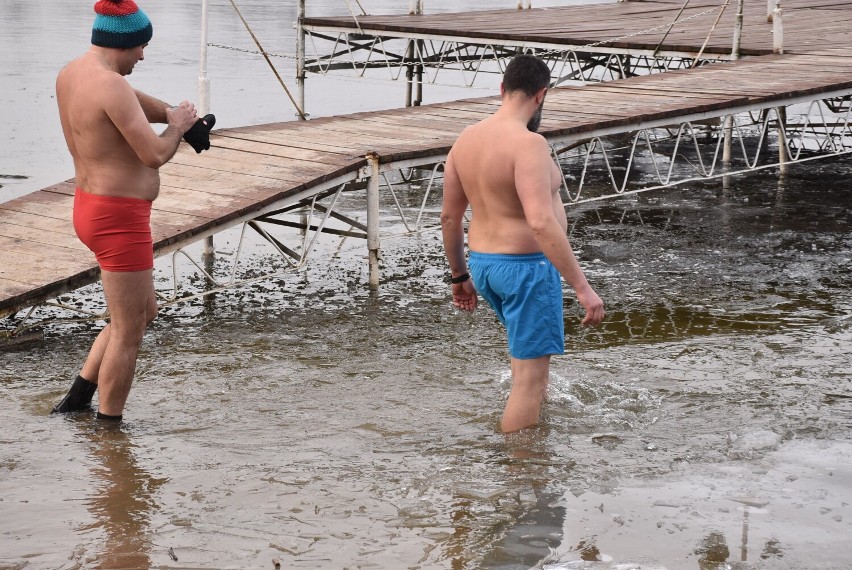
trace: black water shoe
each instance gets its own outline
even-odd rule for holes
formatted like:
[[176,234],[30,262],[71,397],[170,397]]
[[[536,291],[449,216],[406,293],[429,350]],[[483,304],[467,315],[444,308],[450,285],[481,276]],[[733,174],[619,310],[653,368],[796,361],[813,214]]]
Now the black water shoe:
[[89,381],[78,375],[69,391],[63,399],[53,407],[51,413],[63,413],[81,411],[89,408],[94,394],[97,388],[97,384]]
[[112,415],[102,414],[99,410],[96,414],[96,419],[105,421],[110,422],[120,422],[124,415]]

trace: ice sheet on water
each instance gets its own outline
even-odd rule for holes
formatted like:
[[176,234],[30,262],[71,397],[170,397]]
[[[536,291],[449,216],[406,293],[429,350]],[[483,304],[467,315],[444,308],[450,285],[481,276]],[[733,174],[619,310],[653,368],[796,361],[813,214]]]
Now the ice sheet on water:
[[776,450],[783,440],[783,436],[775,432],[768,430],[760,430],[746,433],[741,435],[731,434],[729,438],[731,445],[728,455],[733,459],[748,459],[760,452],[766,452]]

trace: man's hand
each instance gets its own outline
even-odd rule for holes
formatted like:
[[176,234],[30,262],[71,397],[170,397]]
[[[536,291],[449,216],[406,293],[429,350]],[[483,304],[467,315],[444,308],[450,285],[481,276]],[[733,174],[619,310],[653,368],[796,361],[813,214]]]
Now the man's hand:
[[577,299],[586,311],[586,315],[580,323],[585,326],[596,326],[600,324],[605,316],[604,303],[592,288],[588,288],[577,292]]
[[196,109],[194,105],[187,101],[183,101],[179,106],[166,109],[166,113],[168,125],[175,128],[179,132],[181,136],[189,130],[194,125],[198,118]]
[[470,312],[476,309],[477,303],[477,293],[473,284],[472,280],[469,279],[461,283],[451,285],[453,298],[453,302],[454,306],[461,310]]

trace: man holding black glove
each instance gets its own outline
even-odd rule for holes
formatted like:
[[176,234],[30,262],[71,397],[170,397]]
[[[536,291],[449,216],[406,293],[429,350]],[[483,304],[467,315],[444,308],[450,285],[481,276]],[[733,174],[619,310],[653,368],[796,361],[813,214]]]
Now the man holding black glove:
[[[81,241],[96,255],[111,322],[98,334],[81,371],[67,395],[53,408],[53,412],[72,412],[89,408],[96,388],[99,394],[98,419],[120,421],[129,392],[144,331],[158,313],[153,280],[153,243],[150,224],[151,207],[160,190],[159,168],[173,158],[183,137],[198,153],[210,148],[209,133],[216,119],[211,114],[199,119],[194,105],[186,100],[176,107],[133,89],[125,78],[144,57],[144,50],[154,33],[150,19],[132,0],[98,0],[89,51],[67,64],[57,76],[56,91],[63,133],[74,162],[76,187],[73,212],[74,228]],[[157,136],[150,123],[167,123],[167,128]]]

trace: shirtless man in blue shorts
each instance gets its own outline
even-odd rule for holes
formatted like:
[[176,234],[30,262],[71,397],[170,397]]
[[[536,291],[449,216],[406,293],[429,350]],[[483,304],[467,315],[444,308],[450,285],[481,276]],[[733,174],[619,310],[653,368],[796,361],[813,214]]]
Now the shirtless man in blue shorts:
[[[571,285],[585,312],[582,325],[598,325],[605,316],[604,303],[588,283],[567,238],[567,217],[558,192],[563,177],[544,137],[536,133],[550,79],[550,72],[543,60],[524,54],[513,59],[507,67],[501,85],[502,104],[495,114],[465,129],[451,149],[445,167],[443,203],[441,218],[444,246],[451,273],[453,304],[461,310],[472,311],[477,307],[477,291],[487,301],[507,330],[513,384],[500,425],[504,434],[537,425],[549,375],[551,355],[564,353],[564,333],[561,277]],[[468,231],[470,270],[465,259],[463,217],[469,205],[472,213]]]

